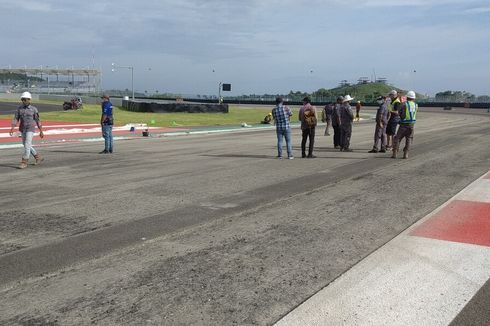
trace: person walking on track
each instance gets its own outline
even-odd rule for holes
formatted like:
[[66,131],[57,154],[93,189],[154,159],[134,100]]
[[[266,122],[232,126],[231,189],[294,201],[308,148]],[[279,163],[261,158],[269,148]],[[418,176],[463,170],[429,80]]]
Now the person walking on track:
[[28,166],[28,162],[31,155],[35,158],[35,165],[39,164],[45,159],[32,147],[32,142],[36,126],[39,130],[39,135],[42,139],[44,136],[38,110],[35,106],[31,105],[32,95],[28,92],[23,92],[21,96],[22,104],[17,109],[14,115],[11,126],[10,136],[13,136],[14,130],[19,121],[19,130],[21,134],[24,149],[21,162],[19,166],[20,169],[24,169]]

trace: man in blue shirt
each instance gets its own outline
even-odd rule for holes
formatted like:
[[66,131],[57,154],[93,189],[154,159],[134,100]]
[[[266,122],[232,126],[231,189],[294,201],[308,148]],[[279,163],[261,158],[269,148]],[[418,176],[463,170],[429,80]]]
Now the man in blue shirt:
[[277,139],[278,157],[280,160],[282,157],[282,142],[284,137],[286,141],[288,159],[294,159],[292,151],[291,135],[290,118],[292,114],[291,110],[286,106],[283,105],[283,97],[276,97],[276,107],[273,108],[272,113],[273,118],[275,122],[276,128]]
[[102,131],[102,135],[105,141],[105,146],[104,150],[99,153],[104,154],[113,153],[113,138],[112,134],[113,120],[113,106],[109,99],[109,95],[103,94],[105,95],[101,96],[102,102],[101,107],[102,105],[101,125]]

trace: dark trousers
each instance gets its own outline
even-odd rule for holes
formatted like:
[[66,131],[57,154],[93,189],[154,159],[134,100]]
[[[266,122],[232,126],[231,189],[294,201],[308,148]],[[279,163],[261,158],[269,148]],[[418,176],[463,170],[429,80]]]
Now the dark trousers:
[[311,156],[313,153],[314,142],[315,134],[315,128],[309,128],[302,130],[302,140],[301,144],[302,156],[306,156],[306,144],[308,137],[309,139],[309,143],[308,156]]
[[343,123],[341,126],[341,130],[340,145],[341,149],[349,149],[350,145],[350,141],[352,130],[352,123]]
[[341,136],[340,126],[338,125],[333,125],[334,133],[333,142],[334,140],[334,146],[340,146],[340,134]]
[[374,144],[373,148],[378,149],[378,145],[380,142],[380,146],[379,149],[384,150],[386,150],[387,139],[386,130],[386,125],[383,126],[385,127],[381,127],[377,124],[375,129],[374,140]]
[[400,125],[398,129],[398,131],[395,137],[394,136],[393,147],[393,151],[398,151],[401,142],[404,137],[406,139],[405,146],[403,150],[407,154],[410,149],[411,145],[413,141],[414,133],[414,124],[409,124],[411,125]]

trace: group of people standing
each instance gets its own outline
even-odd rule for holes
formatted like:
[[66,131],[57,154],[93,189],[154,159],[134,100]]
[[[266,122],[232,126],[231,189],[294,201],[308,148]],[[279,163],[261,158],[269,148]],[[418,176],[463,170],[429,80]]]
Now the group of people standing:
[[[332,127],[334,131],[334,147],[340,151],[351,152],[350,144],[350,140],[352,132],[352,124],[354,120],[354,114],[350,104],[353,99],[349,94],[344,97],[338,97],[336,103],[327,105],[322,113],[322,121],[327,123],[327,127],[325,131],[325,135],[330,135],[329,129]],[[301,152],[302,158],[313,158],[317,157],[313,154],[315,137],[315,130],[317,126],[318,116],[316,107],[312,105],[309,97],[303,98],[303,106],[299,109],[298,119],[301,124],[302,135],[301,148]],[[291,135],[290,118],[292,115],[290,108],[284,105],[282,97],[276,97],[276,105],[272,111],[272,116],[276,125],[278,158],[282,158],[282,148],[283,138],[285,138],[288,151],[288,158],[293,159],[291,140]],[[308,148],[305,147],[308,142]]]
[[[376,100],[379,105],[376,116],[376,123],[373,148],[369,153],[385,153],[388,149],[393,151],[392,157],[396,159],[401,139],[406,138],[403,158],[407,158],[413,138],[418,106],[415,102],[415,92],[409,91],[406,96],[407,100],[403,102],[397,91],[393,90],[386,96],[381,96]],[[349,95],[337,97],[336,102],[327,104],[322,112],[322,122],[326,122],[325,136],[330,135],[330,128],[333,128],[333,138],[334,148],[344,152],[351,152],[350,143],[353,121],[359,121],[359,112],[362,104],[358,101],[356,105],[356,115],[355,117],[350,103],[355,99]],[[303,106],[300,108],[298,118],[301,124],[302,135],[301,148],[302,158],[315,158],[314,151],[315,129],[317,125],[317,109],[312,105],[310,97],[304,97]],[[290,118],[293,112],[283,102],[283,97],[276,97],[276,105],[272,111],[272,117],[276,126],[278,158],[282,159],[282,151],[283,137],[286,141],[288,159],[294,159],[292,151]],[[308,142],[308,148],[305,147]]]
[[382,96],[378,97],[377,102],[379,106],[376,115],[376,124],[374,136],[374,144],[370,153],[384,153],[388,150],[392,150],[392,158],[397,158],[399,147],[401,142],[405,137],[405,146],[403,150],[403,158],[407,159],[410,148],[413,141],[414,131],[418,106],[415,102],[416,96],[414,91],[407,92],[406,97],[406,101],[403,101],[396,90],[392,90],[387,96]]

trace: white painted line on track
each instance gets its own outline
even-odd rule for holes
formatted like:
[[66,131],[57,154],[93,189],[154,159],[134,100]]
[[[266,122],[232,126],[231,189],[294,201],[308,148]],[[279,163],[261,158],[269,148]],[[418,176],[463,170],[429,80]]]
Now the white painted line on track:
[[[297,325],[448,325],[457,315],[490,277],[490,246],[447,241],[413,235],[417,230],[426,228],[435,217],[443,214],[442,221],[446,211],[463,203],[481,205],[488,205],[490,192],[490,182],[488,178],[481,177],[440,207],[360,262],[276,323],[277,326]],[[482,228],[489,228],[488,220],[485,219]],[[490,235],[488,231],[482,241],[487,241]]]

